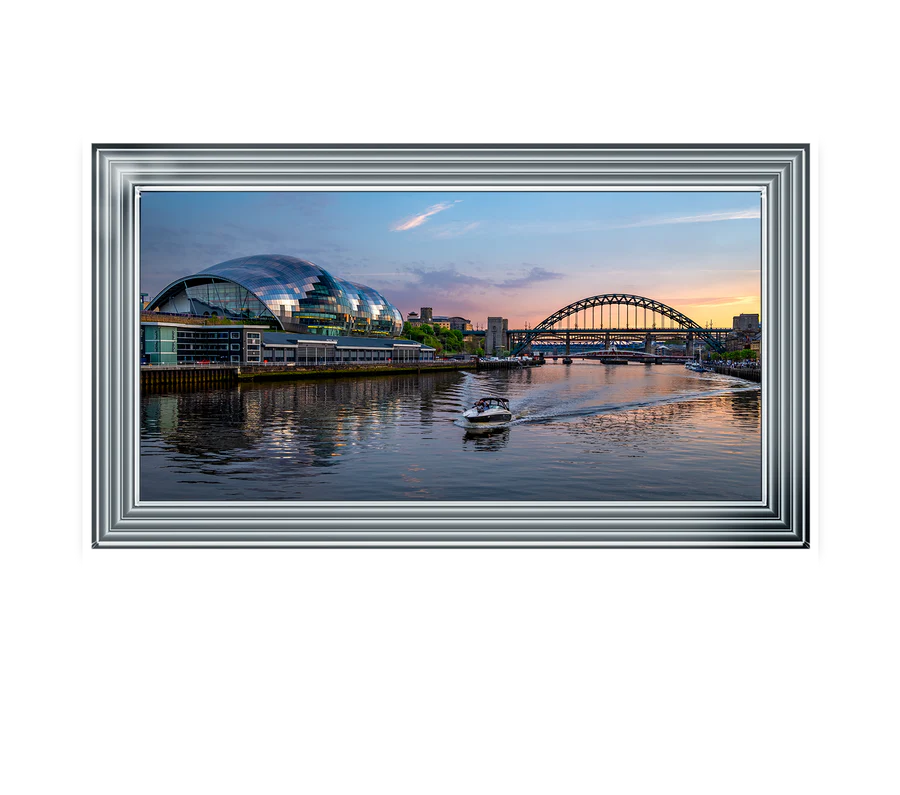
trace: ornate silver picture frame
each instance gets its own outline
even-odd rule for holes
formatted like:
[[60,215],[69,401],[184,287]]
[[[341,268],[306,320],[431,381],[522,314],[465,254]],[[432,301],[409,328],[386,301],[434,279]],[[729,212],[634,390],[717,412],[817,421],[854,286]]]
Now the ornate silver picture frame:
[[[109,145],[94,145],[92,152],[92,336],[93,547],[97,548],[164,547],[809,547],[809,145]],[[762,196],[762,305],[765,321],[762,343],[762,499],[754,502],[522,502],[142,502],[138,490],[139,454],[139,225],[137,221],[141,192],[165,187],[174,190],[347,188],[399,188],[581,190],[759,190]]]

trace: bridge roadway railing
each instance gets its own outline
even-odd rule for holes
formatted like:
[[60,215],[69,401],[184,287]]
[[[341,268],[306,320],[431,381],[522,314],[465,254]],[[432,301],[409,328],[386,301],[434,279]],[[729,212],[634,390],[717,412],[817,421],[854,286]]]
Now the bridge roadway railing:
[[640,327],[561,328],[557,327],[537,330],[533,329],[508,329],[507,334],[511,337],[525,338],[530,336],[532,341],[544,335],[563,337],[569,335],[573,337],[577,335],[601,338],[607,335],[613,336],[622,335],[683,336],[689,334],[702,339],[705,335],[716,336],[722,336],[733,333],[733,329],[720,327],[708,328],[660,327]]
[[723,338],[733,330],[726,328],[678,328],[650,327],[618,328],[577,329],[555,328],[537,330],[531,329],[515,329],[507,331],[510,344],[510,349],[517,353],[525,349],[528,345],[555,342],[568,345],[605,343],[624,340],[636,342],[658,339],[668,340],[675,338],[702,344],[709,343],[721,350]]

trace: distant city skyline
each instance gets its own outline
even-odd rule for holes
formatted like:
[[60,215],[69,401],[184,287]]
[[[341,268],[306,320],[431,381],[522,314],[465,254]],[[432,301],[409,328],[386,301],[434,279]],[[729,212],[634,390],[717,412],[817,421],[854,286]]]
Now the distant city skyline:
[[228,259],[256,254],[286,254],[307,260],[345,279],[366,284],[383,293],[404,315],[430,305],[435,315],[462,316],[483,327],[488,315],[509,317],[511,329],[536,324],[564,305],[600,293],[631,293],[663,301],[703,325],[730,326],[734,315],[760,312],[760,197],[758,192],[477,192],[471,191],[325,192],[148,192],[141,196],[141,290],[151,298],[172,281]]

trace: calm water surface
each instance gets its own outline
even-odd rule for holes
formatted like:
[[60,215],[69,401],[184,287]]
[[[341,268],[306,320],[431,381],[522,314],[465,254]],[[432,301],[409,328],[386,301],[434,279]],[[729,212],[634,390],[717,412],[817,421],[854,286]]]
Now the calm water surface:
[[[143,393],[141,400],[141,500],[756,500],[761,498],[761,430],[759,385],[713,373],[694,374],[679,366],[614,366],[579,361],[511,371],[456,372],[263,384],[173,393]],[[484,393],[508,397],[517,420],[507,429],[471,435],[453,422]]]

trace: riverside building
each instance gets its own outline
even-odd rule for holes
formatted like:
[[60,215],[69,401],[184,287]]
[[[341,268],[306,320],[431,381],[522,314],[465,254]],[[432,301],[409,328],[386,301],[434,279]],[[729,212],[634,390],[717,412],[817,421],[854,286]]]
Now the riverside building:
[[467,331],[471,331],[473,328],[471,321],[460,316],[451,316],[433,315],[432,307],[421,307],[421,314],[413,311],[408,313],[406,322],[413,326],[420,326],[424,324],[428,324],[435,328],[441,328],[453,330]]
[[142,322],[140,328],[140,360],[142,365],[167,365],[205,363],[234,363],[261,363],[262,335],[269,327],[260,325],[239,325],[207,326],[195,324],[164,322]]
[[316,334],[296,334],[271,331],[266,325],[218,325],[206,326],[194,324],[143,321],[140,332],[140,360],[142,365],[211,364],[249,365],[283,363],[306,366],[346,363],[366,364],[420,362],[434,362],[435,349],[411,340],[361,337],[355,336],[326,337]]
[[347,337],[325,338],[315,335],[300,335],[287,333],[267,332],[263,335],[263,359],[265,363],[290,363],[299,365],[314,364],[366,364],[420,362],[433,362],[435,353],[435,348],[410,340],[374,338]]

